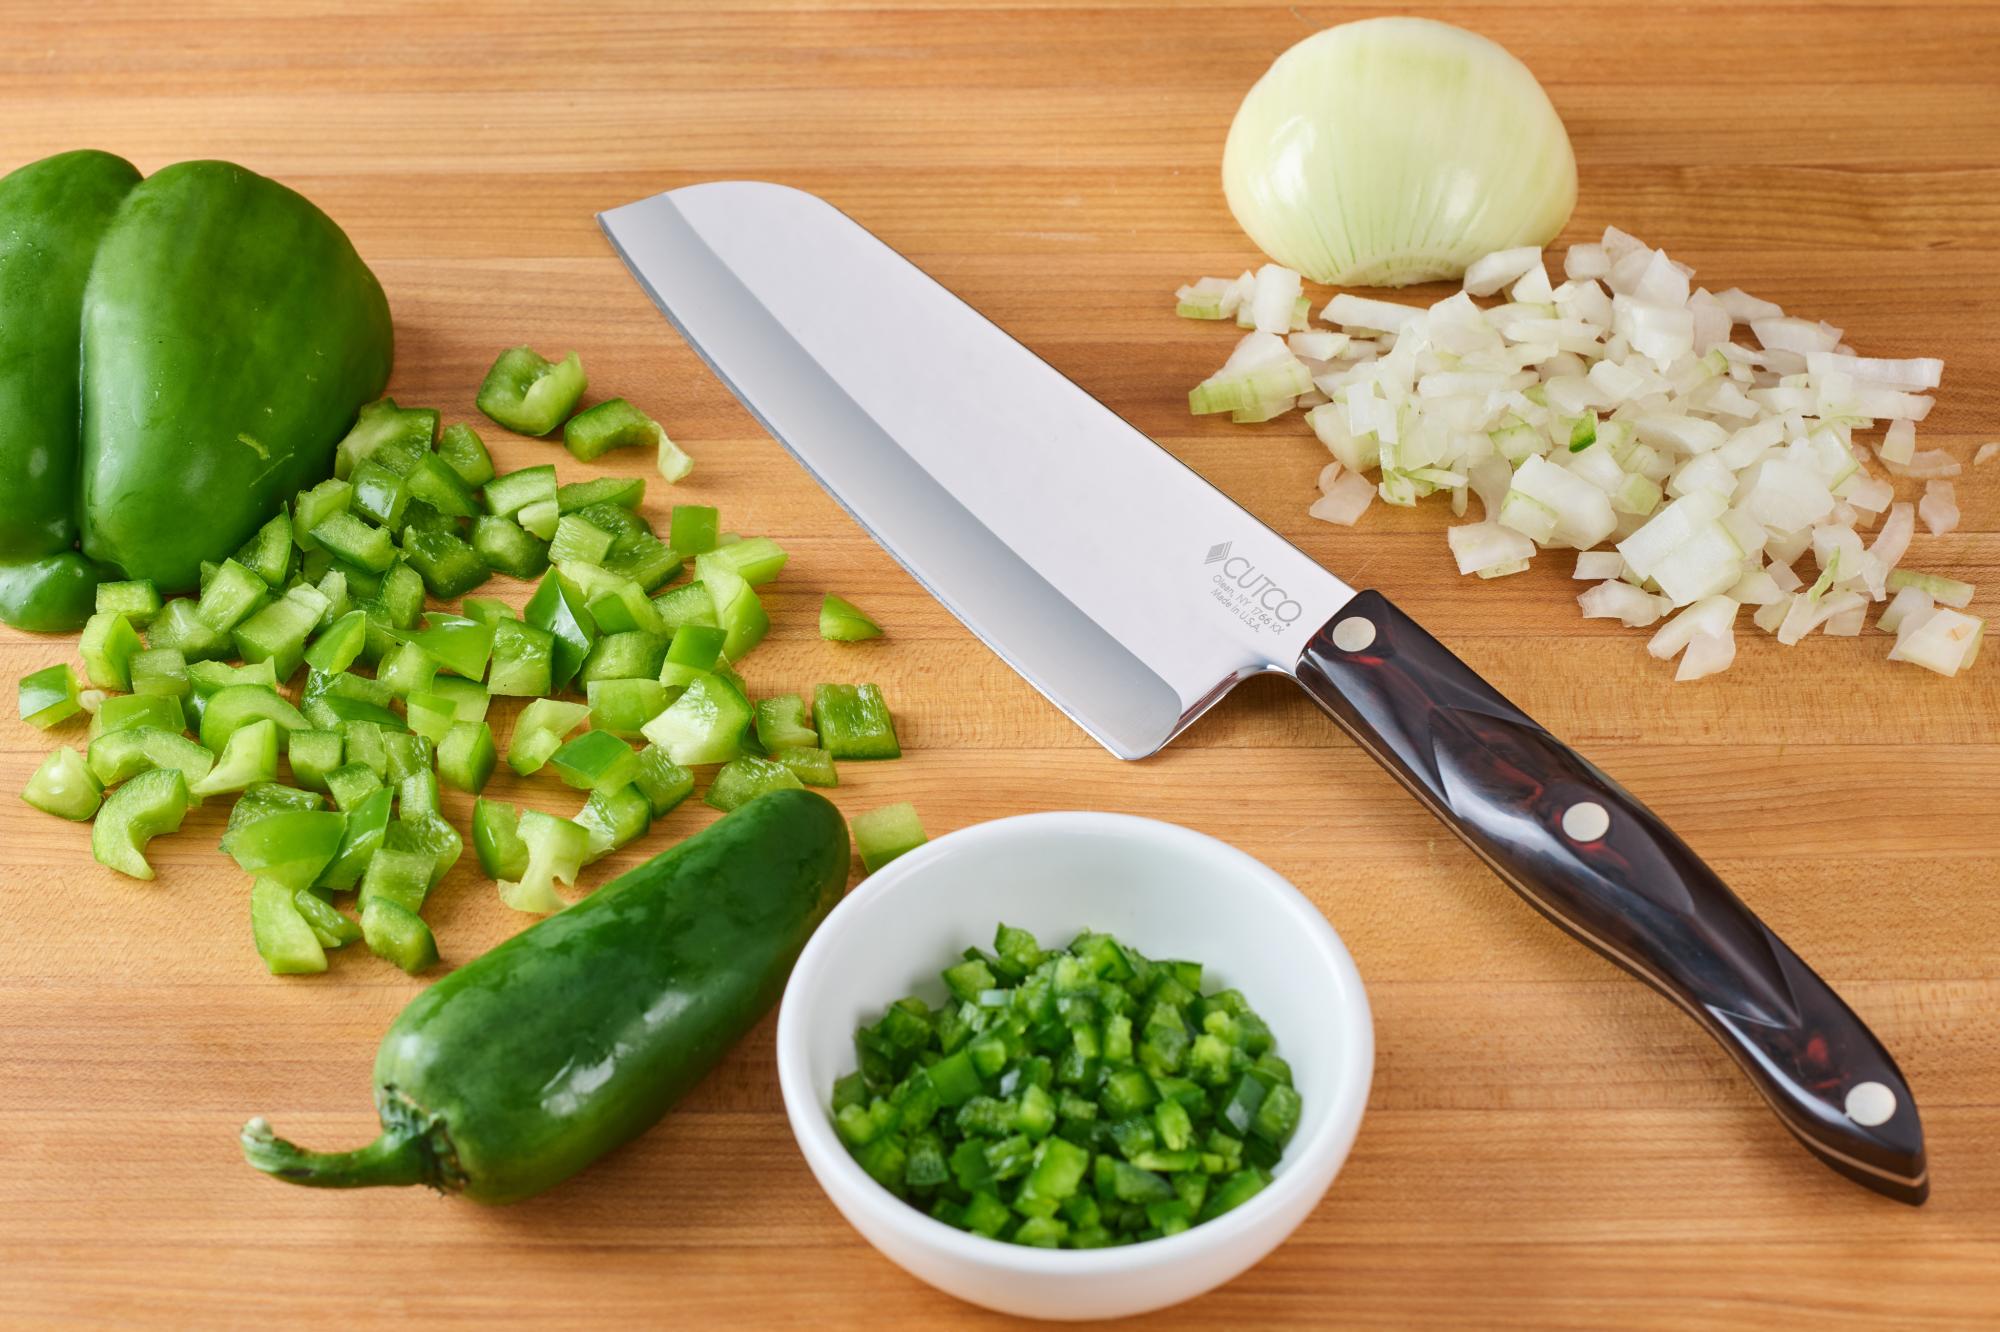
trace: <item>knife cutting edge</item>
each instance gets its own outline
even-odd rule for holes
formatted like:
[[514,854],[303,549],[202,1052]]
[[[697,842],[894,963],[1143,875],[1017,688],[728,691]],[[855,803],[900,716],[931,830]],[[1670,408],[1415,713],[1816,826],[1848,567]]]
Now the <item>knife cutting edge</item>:
[[1917,1105],[1892,1058],[1858,1017],[1648,808],[1512,704],[1379,593],[1351,589],[844,214],[813,195],[773,184],[729,181],[689,186],[602,213],[606,235],[649,296],[759,422],[944,606],[1114,755],[1135,760],[1155,752],[1252,673],[1286,674],[1536,909],[1682,1007],[1734,1058],[1791,1132],[1829,1167],[1893,1199],[1921,1204],[1930,1188]]

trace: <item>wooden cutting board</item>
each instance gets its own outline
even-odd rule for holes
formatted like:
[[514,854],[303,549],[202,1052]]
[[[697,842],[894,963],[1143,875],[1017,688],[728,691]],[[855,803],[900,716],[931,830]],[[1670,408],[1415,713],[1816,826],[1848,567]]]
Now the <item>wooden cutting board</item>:
[[[1368,1119],[1333,1192],[1285,1247],[1224,1290],[1158,1319],[1168,1326],[1682,1327],[1731,1323],[1948,1327],[2000,1316],[2000,661],[1950,682],[1886,661],[1880,635],[1782,648],[1750,634],[1731,673],[1677,688],[1636,633],[1577,618],[1565,559],[1490,585],[1454,576],[1436,506],[1333,529],[1304,516],[1324,454],[1295,419],[1252,429],[1187,417],[1183,393],[1227,354],[1231,333],[1171,316],[1174,285],[1256,261],[1219,197],[1220,144],[1239,96],[1280,49],[1357,11],[1266,3],[1194,5],[715,2],[605,6],[148,4],[8,5],[0,64],[0,167],[85,144],[124,152],[146,170],[198,155],[238,160],[308,192],[347,228],[390,292],[400,341],[393,395],[468,420],[479,375],[504,345],[581,350],[594,387],[655,412],[699,461],[689,483],[648,494],[656,520],[674,497],[721,505],[730,528],[775,536],[794,558],[769,600],[777,628],[747,672],[767,692],[843,677],[878,680],[896,705],[908,758],[842,770],[844,809],[914,798],[933,833],[1027,810],[1084,807],[1153,814],[1225,837],[1290,875],[1341,930],[1372,990],[1380,1053]],[[1135,766],[1108,758],[948,617],[764,436],[650,307],[599,238],[595,210],[700,179],[779,179],[833,199],[1288,536],[1359,584],[1382,588],[1515,699],[1650,801],[1873,1025],[1904,1064],[1928,1126],[1936,1196],[1912,1211],[1840,1181],[1800,1150],[1711,1043],[1665,1003],[1542,923],[1283,681],[1252,682],[1165,755]],[[205,808],[157,848],[158,882],[119,880],[91,863],[85,832],[4,800],[0,822],[0,1320],[47,1324],[152,1320],[207,1327],[287,1321],[944,1327],[997,1322],[924,1287],[869,1250],[819,1193],[779,1107],[768,1021],[658,1130],[548,1197],[498,1212],[408,1191],[318,1195],[261,1179],[238,1160],[235,1130],[254,1111],[311,1145],[359,1144],[374,1133],[368,1074],[379,1033],[421,984],[352,948],[320,979],[270,979],[251,950],[244,878],[214,850],[223,811]],[[1695,265],[1711,288],[1737,285],[1843,327],[1866,354],[1945,356],[1946,384],[1923,438],[1961,453],[2000,430],[2000,9],[1837,3],[1472,4],[1438,12],[1506,43],[1544,80],[1576,143],[1582,197],[1565,241],[1617,223]],[[1964,531],[1915,543],[1908,563],[1979,582],[1988,615],[2000,574],[2000,465],[1961,478]],[[465,962],[525,923],[461,866],[429,911],[448,960]],[[890,637],[860,648],[819,642],[813,608],[836,590],[880,615]],[[53,738],[0,726],[0,787],[17,792]],[[73,641],[0,636],[0,675],[74,657]],[[713,817],[688,806],[603,871],[633,864]],[[549,443],[503,439],[498,461],[591,474]],[[568,812],[552,783],[504,783],[498,794]]]

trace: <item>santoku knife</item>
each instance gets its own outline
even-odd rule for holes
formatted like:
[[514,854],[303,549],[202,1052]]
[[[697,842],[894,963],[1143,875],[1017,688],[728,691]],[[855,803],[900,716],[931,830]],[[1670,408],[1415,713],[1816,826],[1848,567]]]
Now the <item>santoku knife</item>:
[[1250,674],[1286,674],[1545,916],[1681,1005],[1737,1061],[1788,1128],[1830,1167],[1901,1202],[1922,1203],[1929,1187],[1918,1109],[1892,1058],[1857,1016],[1650,810],[1516,707],[1378,593],[1352,590],[845,215],[814,195],[762,182],[718,182],[682,188],[601,214],[604,231],[651,298],[749,410],[864,527],[958,618],[1115,756],[1138,760],[1158,750]]

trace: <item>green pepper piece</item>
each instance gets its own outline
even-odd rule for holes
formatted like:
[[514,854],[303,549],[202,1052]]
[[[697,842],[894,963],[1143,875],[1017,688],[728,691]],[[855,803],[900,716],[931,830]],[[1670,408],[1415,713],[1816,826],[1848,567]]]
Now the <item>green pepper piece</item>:
[[541,697],[552,691],[556,640],[548,630],[512,620],[503,620],[494,623],[494,638],[487,683],[493,695],[522,697]]
[[88,762],[92,774],[104,786],[114,785],[149,769],[168,767],[180,769],[189,784],[191,795],[197,795],[193,788],[208,775],[215,763],[215,755],[179,733],[151,726],[134,726],[104,733],[91,741],[88,751]]
[[528,704],[517,717],[507,754],[509,765],[517,774],[525,776],[539,770],[563,744],[566,736],[589,717],[588,705],[548,698],[538,698]]
[[312,886],[320,874],[335,858],[344,837],[346,820],[343,814],[321,810],[286,810],[229,830],[223,838],[222,849],[248,873],[270,877],[294,889]]
[[483,872],[491,879],[519,880],[526,872],[529,850],[518,834],[519,809],[510,803],[481,797],[475,801],[471,828],[476,856]]
[[552,634],[554,640],[550,688],[559,691],[567,687],[580,669],[596,639],[596,625],[577,590],[559,573],[553,571],[544,577],[523,611],[524,622]]
[[667,631],[675,631],[684,625],[693,624],[717,627],[713,601],[705,585],[698,580],[688,584],[673,588],[653,599],[652,603]]
[[344,758],[344,743],[342,735],[337,730],[313,730],[297,729],[289,732],[287,739],[287,755],[294,779],[301,788],[317,791],[328,791],[328,775],[341,766]]
[[545,502],[555,506],[559,494],[555,467],[551,464],[543,464],[497,476],[484,486],[484,496],[489,513],[501,517],[512,517],[528,506]]
[[554,563],[565,564],[573,561],[601,566],[611,549],[614,535],[596,526],[580,515],[566,514],[560,517],[549,550],[549,557]]
[[326,800],[319,794],[272,782],[252,784],[232,807],[225,832],[232,832],[278,814],[294,812],[311,812],[323,808]]
[[385,898],[378,898],[362,906],[360,920],[362,932],[370,950],[412,975],[419,974],[440,961],[435,938],[428,926],[418,915]]
[[202,744],[213,752],[220,752],[236,729],[260,718],[269,718],[288,731],[304,730],[307,724],[301,713],[268,686],[237,684],[223,687],[210,696],[203,709],[200,732]]
[[560,513],[572,513],[600,504],[612,504],[627,509],[636,510],[643,500],[646,482],[642,477],[603,477],[559,486],[556,496]]
[[339,442],[335,454],[335,477],[347,479],[361,463],[384,451],[410,453],[428,452],[437,431],[439,413],[433,409],[399,407],[393,398],[384,398],[360,407],[353,427]]
[[724,655],[734,662],[739,662],[763,639],[770,627],[769,617],[749,582],[732,570],[708,562],[715,557],[712,552],[696,558],[699,580],[708,591],[713,607],[715,623],[725,631]]
[[655,604],[648,599],[644,588],[634,579],[589,565],[572,562],[561,567],[562,571],[584,597],[599,634],[639,631],[666,638],[669,633]]
[[643,726],[672,702],[672,691],[654,679],[595,679],[588,682],[586,688],[592,728],[628,739],[640,734]]
[[863,641],[880,637],[882,633],[880,626],[852,603],[836,595],[827,594],[823,600],[819,621],[819,631],[822,638],[828,641],[841,642]]
[[482,438],[472,426],[464,423],[455,423],[444,429],[437,443],[437,455],[467,488],[484,487],[495,475],[491,458]]
[[634,780],[638,771],[638,756],[629,745],[607,731],[591,730],[567,742],[550,757],[549,764],[566,784],[581,790],[613,789],[627,785]]
[[787,765],[745,753],[731,760],[720,769],[705,797],[707,804],[728,812],[770,791],[802,788],[803,782]]
[[246,663],[271,660],[278,678],[288,680],[295,674],[304,657],[307,639],[321,622],[329,605],[327,597],[312,586],[302,585],[293,588],[237,626],[233,635],[239,654]]
[[687,798],[693,791],[694,775],[684,767],[674,763],[664,750],[649,744],[640,754],[640,771],[633,784],[647,797],[654,819],[663,817]]
[[[355,761],[350,754],[350,760],[329,772],[326,777],[326,786],[337,808],[344,813],[350,813],[359,802],[384,787],[380,775],[364,762]],[[347,735],[343,734],[343,744],[352,744]]]
[[528,862],[519,881],[501,881],[498,886],[501,900],[511,908],[529,913],[547,914],[563,910],[569,904],[553,889],[556,882],[573,885],[589,849],[588,831],[575,822],[530,810],[521,812],[518,822],[519,836],[528,850]]
[[99,583],[95,595],[95,610],[99,613],[116,612],[124,615],[132,625],[142,628],[149,625],[162,608],[161,596],[150,580],[130,580]]
[[585,830],[587,839],[585,863],[593,863],[619,848],[645,835],[650,825],[651,809],[649,801],[635,786],[630,784],[621,787],[594,789],[573,821]]
[[761,744],[769,751],[797,748],[816,749],[819,743],[818,734],[807,725],[807,709],[800,695],[790,694],[759,700],[756,705],[756,733]]
[[377,669],[376,683],[394,695],[406,699],[418,693],[429,692],[441,664],[424,649],[415,643],[405,642],[383,658]]
[[460,721],[453,724],[439,743],[437,752],[438,776],[457,789],[476,794],[484,788],[497,764],[497,755],[491,728],[484,722],[471,723]]
[[605,400],[570,419],[564,430],[564,441],[571,454],[581,461],[591,461],[613,448],[650,446],[666,436],[658,424],[622,397]]
[[253,943],[272,975],[324,973],[327,964],[322,944],[308,921],[300,912],[294,895],[301,891],[268,876],[258,876],[253,881],[250,898]]
[[657,436],[656,470],[670,484],[677,483],[691,473],[694,467],[693,459],[683,450],[661,428]]
[[394,792],[386,786],[378,786],[345,810],[346,820],[341,842],[334,858],[320,873],[314,886],[342,891],[354,887],[384,842],[391,817]]
[[788,560],[788,554],[768,537],[757,537],[736,540],[718,546],[700,558],[706,561],[704,569],[721,568],[736,574],[755,587],[774,581]]
[[201,620],[197,612],[197,603],[192,600],[176,600],[167,602],[151,627],[149,637],[152,646],[173,648],[183,653],[184,659],[191,663],[217,660],[233,654],[233,642],[229,633],[212,628]]
[[30,779],[23,793],[24,800],[35,808],[62,818],[80,822],[90,819],[98,810],[102,799],[102,784],[91,774],[83,755],[73,748],[63,747],[53,751],[44,759]]
[[482,623],[491,624],[519,619],[514,609],[505,599],[493,597],[468,596],[461,602],[461,612],[465,617]]
[[153,837],[179,830],[190,801],[186,781],[179,768],[163,767],[144,771],[111,793],[97,813],[92,830],[92,849],[95,860],[115,871],[143,881],[155,879],[155,872],[143,852]]
[[185,698],[191,689],[187,663],[183,654],[174,648],[154,648],[141,651],[130,660],[130,673],[133,692],[141,694],[156,694]]
[[293,904],[323,948],[338,948],[363,938],[359,925],[310,889],[299,889],[293,893]]
[[741,751],[743,736],[753,717],[752,709],[738,691],[716,674],[699,675],[669,708],[644,726],[641,733],[652,743],[661,747],[675,764],[690,765],[727,762]]
[[20,718],[45,731],[81,712],[78,684],[72,667],[67,663],[60,663],[31,673],[20,679],[18,689],[18,708]]
[[649,533],[640,532],[615,541],[610,556],[604,561],[604,568],[609,572],[628,579],[635,583],[644,591],[650,592],[678,575],[684,567],[684,557]]
[[91,616],[84,626],[79,645],[87,680],[95,688],[125,692],[131,691],[130,662],[143,646],[138,635],[123,615],[115,612],[99,612]]
[[406,476],[406,488],[412,500],[429,505],[431,509],[448,518],[471,518],[477,513],[471,490],[449,464],[435,454],[427,454],[419,459]]
[[353,610],[344,614],[320,632],[304,653],[304,660],[315,672],[345,672],[360,656],[366,640],[367,617],[364,611]]
[[410,498],[404,477],[372,459],[361,463],[354,469],[349,479],[353,488],[350,503],[352,513],[392,532],[400,528]]
[[353,486],[345,480],[330,478],[307,490],[300,491],[294,499],[292,531],[293,540],[302,552],[319,552],[324,550],[312,532],[325,519],[333,514],[348,512],[352,504]]
[[431,612],[424,615],[424,628],[401,635],[404,641],[420,647],[444,667],[469,680],[479,680],[485,673],[493,644],[494,630],[491,624],[456,615]]
[[234,559],[255,573],[271,588],[280,587],[290,575],[293,567],[294,547],[292,524],[289,514],[282,508],[265,523],[235,552]]
[[928,840],[914,806],[905,802],[883,807],[854,816],[850,821],[852,835],[866,870],[871,873]]
[[872,684],[852,685],[822,684],[815,689],[813,711],[815,724],[821,744],[835,759],[890,759],[901,755],[892,717],[878,687]]
[[721,659],[726,635],[720,628],[700,625],[684,625],[675,631],[659,672],[659,679],[662,684],[675,687],[685,687],[701,674],[713,672]]
[[694,556],[716,549],[719,532],[719,512],[715,507],[696,505],[676,505],[671,508],[669,543],[674,549],[688,556]]
[[254,572],[232,558],[222,562],[212,579],[205,584],[196,607],[196,613],[201,622],[218,633],[226,634],[252,614],[269,599],[269,586]]
[[104,734],[131,728],[151,727],[176,735],[186,729],[184,712],[177,698],[163,695],[111,696],[104,700],[91,722],[88,735],[93,741]]
[[488,581],[490,571],[471,546],[456,536],[440,530],[422,530],[412,527],[405,530],[402,549],[409,565],[418,572],[432,595],[447,600],[456,598]]
[[364,570],[385,572],[396,562],[396,547],[390,531],[374,526],[352,513],[341,510],[327,514],[310,530],[313,539],[337,557]]
[[503,351],[488,371],[475,399],[477,408],[498,424],[517,433],[532,436],[545,436],[568,418],[588,385],[579,356],[573,351],[560,363],[552,363],[525,345]]
[[654,680],[659,676],[668,648],[668,641],[662,636],[641,630],[605,634],[599,637],[578,673],[576,680],[587,688],[592,681],[612,679],[637,679]]
[[514,520],[490,515],[481,515],[475,520],[472,533],[472,546],[481,561],[491,569],[524,580],[538,577],[549,567],[550,549],[548,542],[530,534]]
[[837,772],[832,756],[824,750],[816,748],[785,748],[772,751],[770,757],[793,772],[804,785],[829,788],[838,786]]

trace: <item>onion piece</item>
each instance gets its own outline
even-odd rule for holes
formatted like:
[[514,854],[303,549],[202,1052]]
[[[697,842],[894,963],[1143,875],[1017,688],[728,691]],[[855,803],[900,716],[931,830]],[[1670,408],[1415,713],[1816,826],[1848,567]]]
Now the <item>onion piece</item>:
[[1947,480],[1930,480],[1917,507],[1918,514],[1932,535],[1944,535],[1956,529],[1960,520],[1960,511],[1956,502],[1954,485]]
[[1987,442],[1978,446],[1973,458],[1973,463],[1976,467],[2000,456],[2000,442]]
[[1920,612],[1927,615],[1934,606],[1933,598],[1923,589],[1913,585],[1899,589],[1877,619],[1877,628],[1888,633],[1898,633],[1904,620],[1910,616]]
[[1906,661],[1948,677],[1953,676],[1976,658],[1983,634],[1984,620],[1951,608],[1939,607],[1927,612],[1912,613],[1899,626],[1896,642],[1888,654],[1891,661]]
[[1628,627],[1645,627],[1657,621],[1664,612],[1663,599],[1655,597],[1628,583],[1612,579],[1586,590],[1577,597],[1585,618],[1617,618]]
[[1733,632],[1704,629],[1693,636],[1682,655],[1674,677],[1677,683],[1701,679],[1722,672],[1733,663],[1736,653],[1736,639]]
[[1353,526],[1377,496],[1377,488],[1358,472],[1349,470],[1342,473],[1325,492],[1308,510],[1310,516],[1343,526]]

